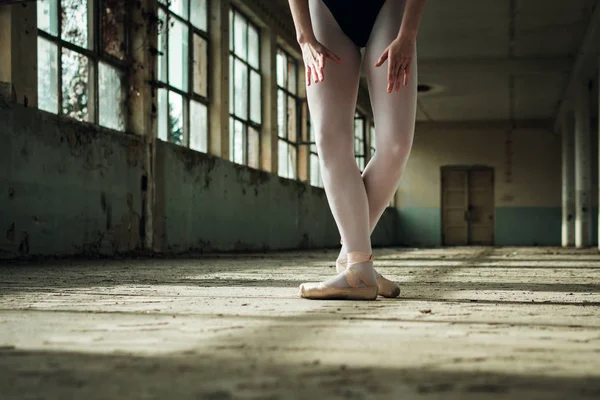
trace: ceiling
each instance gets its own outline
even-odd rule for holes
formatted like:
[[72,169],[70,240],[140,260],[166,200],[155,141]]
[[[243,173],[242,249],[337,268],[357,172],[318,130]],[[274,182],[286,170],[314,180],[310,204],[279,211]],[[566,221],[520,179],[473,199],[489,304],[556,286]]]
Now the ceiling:
[[[428,0],[417,40],[419,71],[419,83],[431,85],[434,90],[419,94],[417,119],[421,121],[526,120],[553,119],[564,92],[593,11],[600,0]],[[292,23],[287,0],[279,0],[278,6],[282,8],[283,15]],[[600,45],[595,48],[600,52]]]

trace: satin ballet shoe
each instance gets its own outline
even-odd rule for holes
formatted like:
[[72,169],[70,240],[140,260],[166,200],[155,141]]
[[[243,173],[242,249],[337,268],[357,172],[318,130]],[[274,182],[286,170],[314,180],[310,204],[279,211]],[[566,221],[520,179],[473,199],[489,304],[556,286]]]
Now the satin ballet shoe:
[[[302,283],[299,288],[300,296],[308,299],[353,300],[376,300],[378,292],[378,286],[369,284],[362,272],[353,268],[352,265],[374,260],[374,255],[369,253],[357,251],[348,253],[347,268],[342,272],[344,275],[349,287],[338,287],[326,285],[322,282],[316,283]],[[361,282],[366,286],[360,287]]]
[[[399,285],[377,273],[376,279],[378,286],[378,294],[383,297],[388,298],[395,298],[399,296],[401,291]],[[346,259],[343,257],[341,257],[336,260],[336,271],[339,273],[346,269]],[[343,245],[342,241],[339,242]]]

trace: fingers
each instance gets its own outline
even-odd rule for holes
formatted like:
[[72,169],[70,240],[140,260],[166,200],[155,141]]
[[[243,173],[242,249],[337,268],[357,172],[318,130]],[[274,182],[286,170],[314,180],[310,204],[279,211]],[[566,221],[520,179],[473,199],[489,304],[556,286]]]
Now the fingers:
[[322,82],[324,79],[324,75],[323,73],[325,65],[325,57],[323,54],[319,54],[318,57],[318,77],[320,82]]
[[309,86],[311,85],[311,68],[310,66],[306,66],[305,71],[306,69],[305,76],[306,74],[305,80],[306,78],[306,85]]
[[376,62],[375,66],[378,67],[382,65],[388,58],[388,56],[389,52],[387,48],[380,57],[378,61]]
[[311,68],[312,74],[312,78],[314,83],[318,83],[319,82],[319,78],[317,70],[318,68],[318,66],[314,66]]
[[332,52],[330,50],[326,49],[326,53],[327,57],[334,61],[335,62],[339,64],[343,61],[336,55]]
[[408,80],[410,73],[412,64],[412,60],[411,60],[406,67],[405,73],[404,76],[404,86],[408,86]]
[[387,93],[391,93],[393,88],[393,84],[395,80],[396,70],[396,66],[390,61],[388,61],[388,70],[387,79],[388,83],[387,84]]
[[403,58],[395,62],[388,61],[388,83],[387,90],[389,94],[393,91],[398,92],[402,86],[408,86],[408,82],[412,60],[411,58]]

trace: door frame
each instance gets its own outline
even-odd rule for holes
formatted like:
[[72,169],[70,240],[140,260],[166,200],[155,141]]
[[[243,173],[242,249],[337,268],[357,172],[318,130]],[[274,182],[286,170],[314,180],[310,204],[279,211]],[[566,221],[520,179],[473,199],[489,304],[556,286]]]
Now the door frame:
[[[484,165],[446,165],[440,167],[440,195],[441,221],[441,240],[442,246],[451,246],[445,244],[444,227],[445,214],[443,201],[444,199],[444,184],[443,179],[445,170],[461,170],[469,172],[473,170],[478,171],[491,171],[492,177],[492,189],[493,209],[492,213],[493,217],[492,240],[491,246],[495,246],[496,218],[495,188],[495,169],[496,168]],[[470,234],[468,229],[467,238],[468,246],[471,246],[470,241]],[[469,177],[467,172],[467,189],[469,186]],[[467,200],[469,194],[467,192]]]

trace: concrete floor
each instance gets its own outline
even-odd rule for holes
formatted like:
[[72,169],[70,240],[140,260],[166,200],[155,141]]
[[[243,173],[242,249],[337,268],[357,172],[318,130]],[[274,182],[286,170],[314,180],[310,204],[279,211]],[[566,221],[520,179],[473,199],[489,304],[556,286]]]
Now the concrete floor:
[[600,397],[600,258],[596,250],[575,251],[550,248],[459,248],[451,249],[375,249],[378,270],[402,283],[401,299],[379,299],[375,302],[313,301],[298,298],[297,285],[304,281],[322,280],[334,272],[335,251],[294,252],[262,254],[205,256],[196,259],[74,260],[38,264],[10,262],[0,267],[0,399],[134,398],[155,399],[431,399],[571,399]]

